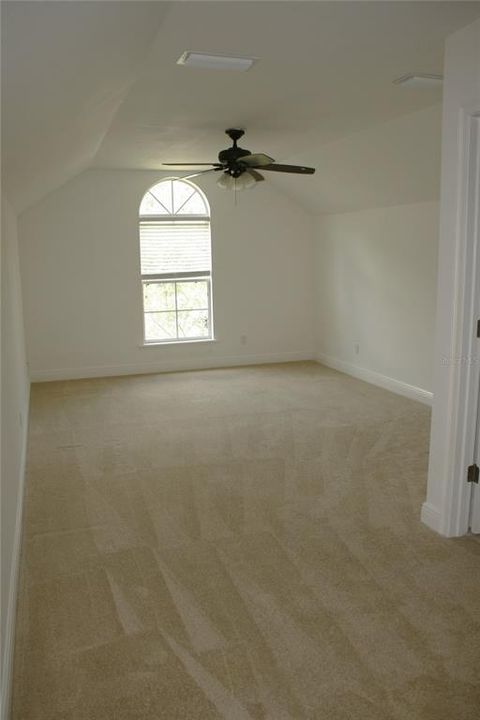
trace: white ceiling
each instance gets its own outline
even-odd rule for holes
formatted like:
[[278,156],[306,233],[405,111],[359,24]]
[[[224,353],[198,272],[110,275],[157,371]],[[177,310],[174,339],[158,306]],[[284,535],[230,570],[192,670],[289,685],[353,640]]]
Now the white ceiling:
[[[3,146],[7,191],[20,209],[86,166],[155,169],[167,161],[211,161],[228,142],[222,132],[229,125],[247,128],[244,147],[269,153],[279,161],[298,160],[319,166],[305,197],[308,207],[319,209],[318,196],[323,197],[321,209],[330,211],[343,203],[329,192],[328,182],[336,166],[332,153],[337,148],[340,166],[350,161],[341,141],[375,126],[390,127],[393,119],[440,103],[439,90],[414,90],[391,85],[394,78],[409,72],[442,73],[444,37],[480,16],[480,2],[174,2],[4,2]],[[256,56],[260,60],[247,74],[200,70],[175,65],[178,57],[185,49]],[[293,196],[306,184],[307,178],[270,178]],[[423,162],[436,162],[437,148],[433,143]],[[336,182],[337,192],[349,192],[351,188]],[[396,191],[404,185],[398,177],[392,186]],[[409,193],[394,196],[406,202]],[[357,205],[366,202],[366,197],[359,197]]]
[[277,187],[313,214],[349,212],[369,208],[431,201],[439,199],[440,185],[440,161],[442,105],[438,104],[433,106],[374,125],[356,133],[296,155],[295,160],[301,164],[313,161],[317,171],[314,176],[296,177],[276,175],[274,180]]

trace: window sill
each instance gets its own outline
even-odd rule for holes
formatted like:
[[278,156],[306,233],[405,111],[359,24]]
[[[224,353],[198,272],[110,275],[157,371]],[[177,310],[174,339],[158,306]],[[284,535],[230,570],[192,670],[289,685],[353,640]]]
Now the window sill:
[[216,343],[218,340],[215,338],[205,338],[207,339],[187,340],[177,340],[162,342],[152,342],[144,343],[138,346],[142,349],[153,347],[179,346],[186,345],[195,344]]

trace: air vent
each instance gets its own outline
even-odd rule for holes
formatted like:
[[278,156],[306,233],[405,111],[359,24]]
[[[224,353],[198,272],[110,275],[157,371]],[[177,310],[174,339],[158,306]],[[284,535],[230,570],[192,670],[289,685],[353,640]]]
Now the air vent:
[[258,58],[239,57],[231,56],[217,55],[199,52],[185,51],[177,61],[177,64],[192,67],[204,69],[225,70],[244,72],[250,69]]

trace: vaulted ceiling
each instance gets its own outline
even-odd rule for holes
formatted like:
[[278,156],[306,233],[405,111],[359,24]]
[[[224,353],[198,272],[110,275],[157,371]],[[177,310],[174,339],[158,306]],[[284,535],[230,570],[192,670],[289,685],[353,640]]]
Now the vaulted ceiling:
[[[251,150],[268,152],[279,161],[300,161],[319,166],[314,178],[274,178],[270,179],[310,208],[326,211],[365,205],[376,188],[385,188],[383,173],[373,173],[373,184],[349,204],[341,200],[358,190],[349,168],[352,162],[363,163],[363,183],[372,175],[365,171],[371,155],[381,161],[390,152],[389,165],[398,158],[400,165],[384,201],[388,205],[392,196],[401,202],[416,201],[415,186],[431,184],[427,196],[437,192],[440,91],[414,90],[392,85],[392,79],[409,72],[442,73],[444,37],[480,16],[480,2],[123,2],[118,1],[72,2],[3,2],[3,174],[7,193],[19,211],[38,200],[43,195],[87,167],[158,169],[165,161],[211,161],[227,143],[222,130],[233,125],[248,129],[244,145]],[[175,61],[186,49],[258,57],[258,62],[247,74],[179,67]],[[406,188],[405,152],[422,163],[418,183]],[[423,128],[431,128],[431,142],[419,142],[412,113]]]
[[91,164],[114,117],[131,88],[146,57],[167,9],[163,3],[99,2],[2,2],[2,176],[4,188],[17,209],[21,210]]

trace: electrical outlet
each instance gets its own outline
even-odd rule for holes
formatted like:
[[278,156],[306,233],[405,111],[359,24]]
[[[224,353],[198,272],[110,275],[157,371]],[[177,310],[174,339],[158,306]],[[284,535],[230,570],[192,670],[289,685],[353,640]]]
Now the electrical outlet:
[[354,351],[355,355],[359,355],[360,350],[360,346],[359,343],[354,343]]

